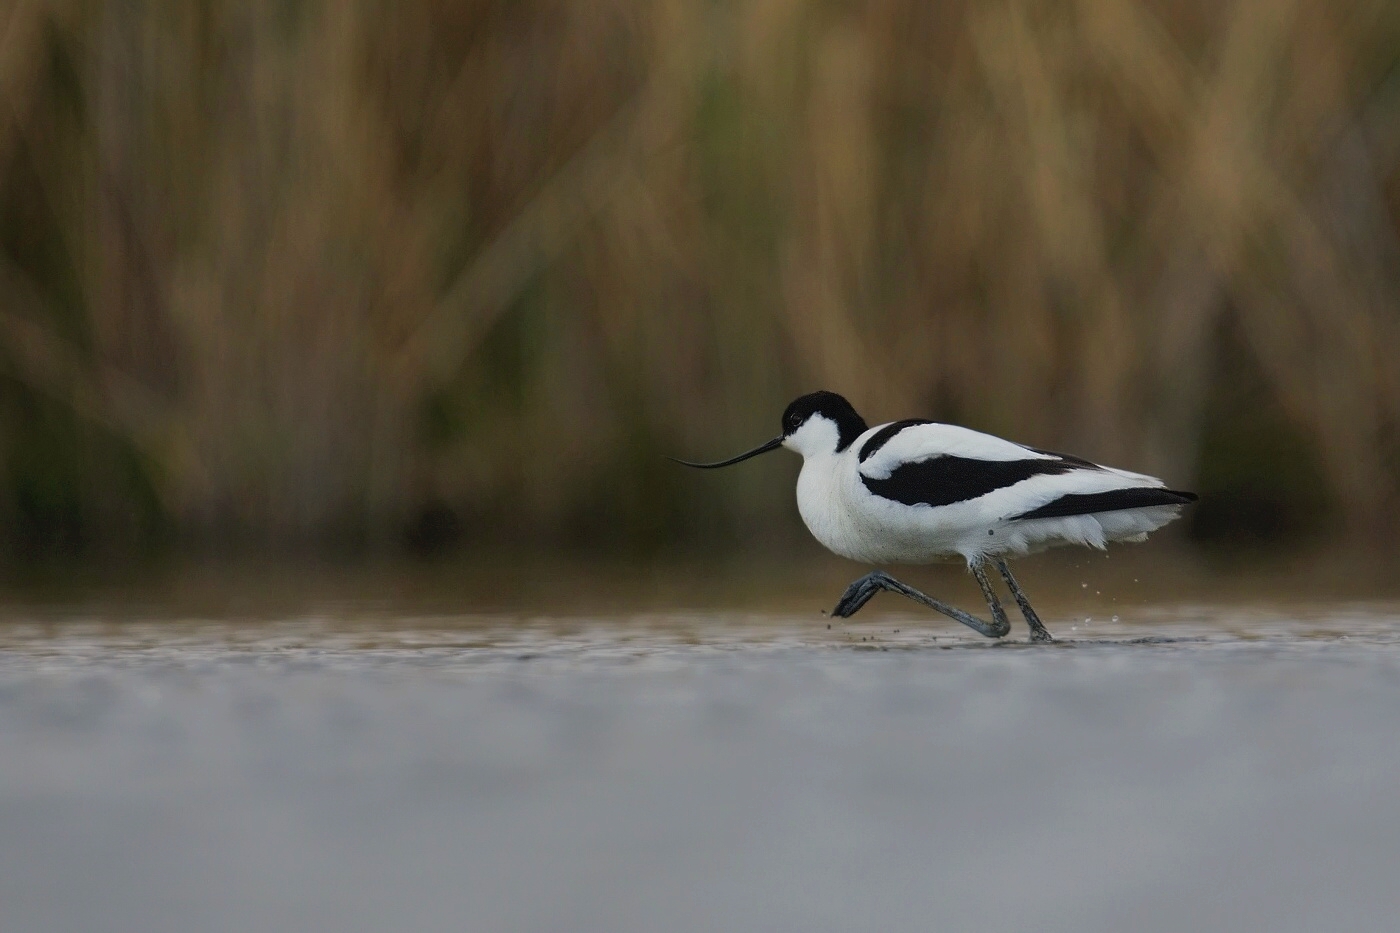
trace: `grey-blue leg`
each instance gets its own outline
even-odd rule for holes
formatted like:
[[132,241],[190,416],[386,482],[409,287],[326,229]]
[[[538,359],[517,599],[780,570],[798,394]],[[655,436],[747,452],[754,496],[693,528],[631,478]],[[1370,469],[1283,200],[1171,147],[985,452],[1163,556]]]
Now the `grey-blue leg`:
[[1032,642],[1051,642],[1055,639],[1044,626],[1012,575],[1005,560],[997,558],[996,563],[1001,574],[1018,605],[1030,629],[1030,637]]
[[995,624],[1005,635],[1011,631],[1011,625],[997,597],[992,588],[983,568],[981,561],[971,564],[969,568],[979,585],[990,610]]
[[993,611],[994,621],[990,623],[968,613],[944,603],[900,582],[882,571],[875,571],[856,580],[847,589],[833,611],[833,616],[840,618],[850,617],[861,608],[879,591],[886,590],[905,596],[955,620],[990,638],[1002,638],[1010,632],[1010,623],[998,605]]

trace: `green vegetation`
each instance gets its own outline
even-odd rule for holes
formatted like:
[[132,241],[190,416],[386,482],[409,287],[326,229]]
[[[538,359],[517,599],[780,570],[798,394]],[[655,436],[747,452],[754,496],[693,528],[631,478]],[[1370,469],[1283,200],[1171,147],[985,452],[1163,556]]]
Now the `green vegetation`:
[[127,4],[33,0],[0,14],[0,535],[18,556],[144,551],[174,542],[197,547],[373,548],[563,540],[594,548],[704,547],[740,535],[784,542],[795,520],[786,470],[755,470],[717,482],[677,477],[660,455],[721,456],[770,436],[788,399],[817,386],[843,391],[872,419],[930,415],[1147,471],[1235,503],[1202,509],[1196,535],[1226,541],[1335,533],[1359,543],[1394,542],[1400,506],[1400,7],[1391,0],[856,2],[617,0],[558,2],[137,0]]

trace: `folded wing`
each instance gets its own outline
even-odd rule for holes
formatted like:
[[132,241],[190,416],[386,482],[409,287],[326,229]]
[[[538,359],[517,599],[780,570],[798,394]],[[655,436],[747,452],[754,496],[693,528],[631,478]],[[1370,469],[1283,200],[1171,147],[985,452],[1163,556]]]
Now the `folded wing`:
[[1031,448],[958,426],[915,421],[879,426],[868,433],[859,445],[861,481],[872,494],[907,505],[949,506],[986,497],[985,505],[1004,520],[1031,520],[1195,502],[1195,494],[1166,489],[1161,480],[1147,475],[1104,467],[1079,458]]

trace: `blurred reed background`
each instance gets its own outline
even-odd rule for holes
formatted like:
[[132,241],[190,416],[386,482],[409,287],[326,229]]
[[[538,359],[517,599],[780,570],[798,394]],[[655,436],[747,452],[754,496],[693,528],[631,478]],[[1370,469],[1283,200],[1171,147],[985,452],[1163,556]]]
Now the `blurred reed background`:
[[793,540],[792,464],[707,477],[679,470],[661,456],[724,457],[772,436],[791,396],[821,386],[846,393],[872,423],[917,413],[1159,474],[1204,494],[1187,530],[1196,542],[1395,541],[1400,502],[1400,8],[1393,0],[947,0],[476,0],[7,0],[0,24],[0,533],[15,556],[131,554],[164,548],[386,551],[454,545],[704,550],[740,539],[759,549]]

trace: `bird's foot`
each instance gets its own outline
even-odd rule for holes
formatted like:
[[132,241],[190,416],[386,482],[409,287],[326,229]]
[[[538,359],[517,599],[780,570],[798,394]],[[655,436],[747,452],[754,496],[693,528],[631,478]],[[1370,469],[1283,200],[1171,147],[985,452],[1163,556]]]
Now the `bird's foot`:
[[847,618],[855,614],[877,593],[886,587],[886,581],[893,582],[892,578],[880,571],[875,571],[860,578],[850,584],[832,611],[833,616],[839,618]]

